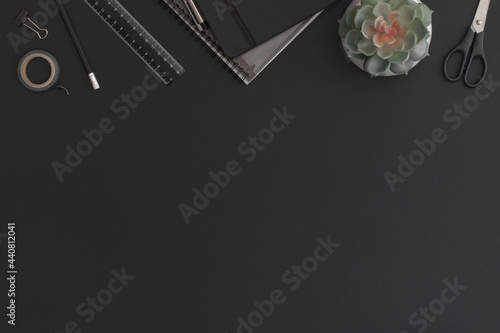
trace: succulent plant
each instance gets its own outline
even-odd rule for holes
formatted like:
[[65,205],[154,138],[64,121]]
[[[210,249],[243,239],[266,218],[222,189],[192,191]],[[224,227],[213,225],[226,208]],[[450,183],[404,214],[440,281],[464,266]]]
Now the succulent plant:
[[373,76],[382,76],[396,74],[406,74],[418,62],[428,55],[432,16],[432,12],[429,7],[419,1],[411,0],[361,0],[360,4],[347,10],[339,22],[339,34],[343,41],[348,57],[362,62],[364,70]]

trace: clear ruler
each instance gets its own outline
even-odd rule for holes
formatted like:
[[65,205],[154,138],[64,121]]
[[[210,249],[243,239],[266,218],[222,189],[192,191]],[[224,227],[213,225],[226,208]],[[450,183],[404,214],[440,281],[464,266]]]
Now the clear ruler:
[[103,21],[113,30],[154,73],[156,73],[165,84],[169,84],[173,79],[172,73],[178,75],[182,75],[185,71],[181,64],[137,21],[117,0],[84,0]]

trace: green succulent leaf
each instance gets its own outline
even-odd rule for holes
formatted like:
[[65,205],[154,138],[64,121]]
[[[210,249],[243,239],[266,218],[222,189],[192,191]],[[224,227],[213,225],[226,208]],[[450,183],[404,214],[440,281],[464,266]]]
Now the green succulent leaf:
[[373,9],[374,7],[370,5],[365,5],[367,6],[359,7],[356,14],[354,18],[354,26],[359,29],[361,29],[363,23],[367,20],[375,20],[375,18],[373,14]]
[[355,26],[354,19],[359,9],[359,7],[354,7],[356,8],[351,9],[347,15],[346,18],[346,23],[350,28],[354,28]]
[[404,42],[399,42],[401,43],[396,43],[391,45],[391,49],[395,52],[402,52],[404,47]]
[[393,73],[398,74],[408,74],[409,70],[413,67],[414,63],[412,60],[407,60],[406,62],[402,63],[393,63],[390,67],[390,69]]
[[424,25],[427,26],[429,26],[432,22],[432,17],[433,11],[426,5],[422,3],[421,5],[422,5],[421,7],[423,11],[423,16],[422,20]]
[[413,49],[417,43],[417,37],[414,32],[409,31],[403,38],[403,47],[402,51],[404,52],[408,52],[412,50],[414,50]]
[[361,0],[361,6],[368,5],[374,6],[378,4],[378,3],[383,0]]
[[359,41],[358,46],[358,50],[363,54],[367,56],[371,56],[375,54],[376,51],[377,53],[377,48],[370,39],[363,38]]
[[377,49],[377,55],[381,58],[385,60],[389,58],[393,55],[393,51],[390,49],[388,45],[384,45],[383,47]]
[[379,76],[387,72],[389,69],[391,65],[390,65],[389,61],[385,60],[381,58],[376,55],[374,55],[366,60],[364,67],[365,71],[372,75],[373,76]]
[[424,24],[421,19],[415,19],[412,23],[408,24],[409,30],[415,34],[417,38],[416,44],[417,42],[417,44],[429,35],[429,32],[427,28]]
[[365,21],[362,25],[361,31],[364,37],[371,40],[376,33],[373,28],[374,26],[374,21],[368,20],[369,21]]
[[415,48],[411,51],[410,55],[410,59],[414,61],[418,61],[421,60],[429,55],[428,50],[429,52],[429,45],[426,39],[425,39],[415,46]]
[[397,10],[401,7],[405,5],[408,5],[408,1],[406,0],[389,0],[388,2],[391,7],[392,10]]
[[359,54],[360,52],[358,48],[358,44],[363,37],[360,31],[355,29],[351,29],[347,34],[345,40],[345,45],[346,47],[350,53]]
[[391,7],[388,3],[380,2],[382,3],[378,3],[373,9],[373,13],[375,17],[383,16],[385,20],[386,19],[387,19],[389,14],[391,11]]
[[408,52],[393,52],[393,54],[388,60],[391,64],[394,63],[402,63],[408,60],[410,56],[410,53]]
[[404,5],[399,9],[400,13],[400,15],[398,19],[401,24],[407,25],[413,22],[414,22],[415,18],[416,18],[417,10],[414,8],[408,5]]
[[368,57],[361,53],[359,54],[349,54],[348,57],[354,60],[366,61]]
[[417,3],[413,1],[409,1],[408,4],[408,5],[416,10],[416,13],[415,18],[423,19],[424,13],[422,7],[422,3]]

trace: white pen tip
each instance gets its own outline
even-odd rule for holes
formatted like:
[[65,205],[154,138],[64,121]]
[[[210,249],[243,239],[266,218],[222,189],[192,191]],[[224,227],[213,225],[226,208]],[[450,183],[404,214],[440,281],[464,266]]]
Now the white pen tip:
[[96,90],[100,89],[100,87],[96,77],[94,73],[90,73],[89,75],[88,73],[88,76],[91,82],[93,89]]

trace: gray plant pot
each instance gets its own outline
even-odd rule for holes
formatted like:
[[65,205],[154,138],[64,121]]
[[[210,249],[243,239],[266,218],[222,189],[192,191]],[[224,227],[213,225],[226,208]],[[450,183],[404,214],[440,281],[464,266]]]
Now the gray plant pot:
[[[358,67],[364,71],[364,67],[365,61],[350,58],[348,59],[352,62]],[[353,0],[346,10],[347,11],[357,6],[361,6],[361,0]],[[429,31],[429,35],[427,39],[427,41],[429,45],[431,44],[432,36],[432,22],[427,28]],[[378,76],[383,77],[388,77],[392,76],[401,75],[393,72],[389,69],[386,73]],[[346,54],[348,54],[348,51],[345,45],[345,40],[346,39],[342,38],[342,45]],[[416,62],[415,62],[411,68],[413,68],[421,62],[421,60]],[[422,3],[422,1],[420,0],[412,0],[418,3]]]

